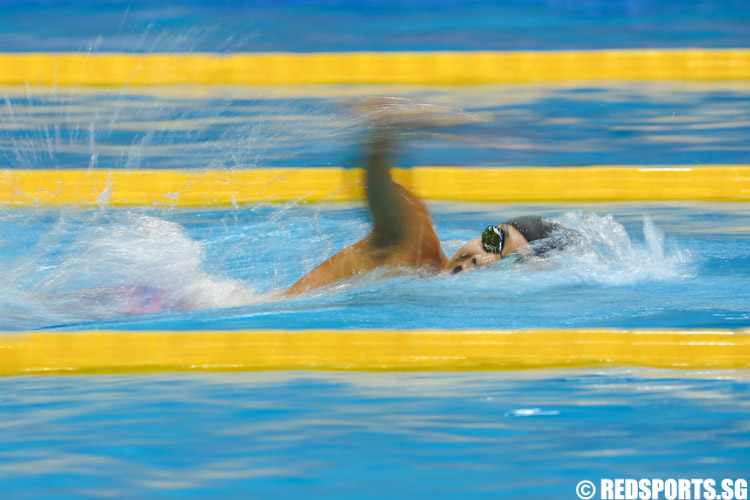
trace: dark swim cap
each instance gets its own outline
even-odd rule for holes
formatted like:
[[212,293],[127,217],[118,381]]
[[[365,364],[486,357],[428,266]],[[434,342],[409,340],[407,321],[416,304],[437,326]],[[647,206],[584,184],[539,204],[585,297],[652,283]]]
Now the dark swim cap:
[[555,223],[555,222],[537,217],[522,217],[508,220],[506,224],[510,225],[520,232],[528,242],[548,238],[552,232],[560,227],[559,224]]
[[481,243],[484,250],[490,253],[501,254],[504,244],[504,234],[499,226],[488,226],[482,233]]

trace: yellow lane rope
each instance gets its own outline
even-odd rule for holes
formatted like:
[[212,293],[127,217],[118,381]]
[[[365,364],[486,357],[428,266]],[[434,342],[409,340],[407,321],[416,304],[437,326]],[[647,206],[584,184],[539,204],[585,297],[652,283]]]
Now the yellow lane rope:
[[[308,202],[334,202],[363,200],[362,170],[331,167],[237,170],[49,170],[0,170],[0,206],[45,206],[61,204],[123,206],[164,206],[197,207],[226,206],[248,203],[293,201]],[[509,168],[421,167],[393,170],[394,178],[426,200],[478,202],[581,202],[640,201],[750,201],[750,165],[630,167],[620,166]]]
[[657,331],[592,329],[588,330],[468,331],[417,330],[413,331],[368,330],[362,331],[322,330],[298,331],[192,331],[176,332],[154,331],[108,331],[0,333],[0,375],[132,373],[199,371],[326,370],[381,371],[411,371],[504,370],[575,367],[627,366],[691,369],[750,369],[750,331]]
[[409,52],[311,53],[163,54],[0,53],[0,85],[120,86],[125,85],[139,86],[197,84],[262,85],[385,84],[447,85],[528,82],[667,80],[700,81],[750,80],[750,49],[647,49],[639,50],[492,52]]

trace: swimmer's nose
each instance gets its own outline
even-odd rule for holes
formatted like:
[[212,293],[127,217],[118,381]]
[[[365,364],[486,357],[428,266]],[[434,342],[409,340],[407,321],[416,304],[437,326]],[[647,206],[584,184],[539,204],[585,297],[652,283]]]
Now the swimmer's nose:
[[461,272],[475,268],[478,266],[477,257],[472,257],[474,258],[464,260],[461,264],[455,266],[451,272],[451,274],[457,274]]

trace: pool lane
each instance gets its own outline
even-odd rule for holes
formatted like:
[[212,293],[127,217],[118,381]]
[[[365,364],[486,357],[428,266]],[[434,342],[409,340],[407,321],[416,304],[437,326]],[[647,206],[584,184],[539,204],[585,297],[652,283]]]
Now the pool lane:
[[750,331],[704,330],[592,330],[538,330],[516,331],[450,330],[302,330],[157,332],[151,331],[92,331],[57,333],[33,332],[0,334],[0,375],[119,374],[174,372],[215,372],[285,370],[370,371],[485,371],[531,369],[613,367],[631,366],[686,369],[750,369]]
[[419,85],[456,85],[536,82],[605,81],[741,81],[750,79],[750,49],[653,49],[621,50],[500,52],[496,51],[402,52],[385,53],[369,52],[350,53],[180,54],[0,53],[0,65],[4,70],[0,76],[0,85],[104,86],[108,87],[201,84],[244,85],[414,84]]
[[[17,206],[58,206],[64,204],[86,207],[105,206],[227,207],[260,202],[348,202],[364,200],[364,170],[332,167],[203,171],[175,170],[33,170],[11,169],[0,170],[0,205]],[[564,202],[677,201],[725,202],[750,200],[750,166],[746,165],[682,166],[600,166],[557,168],[532,168],[416,167],[392,170],[394,179],[426,200],[509,203]]]

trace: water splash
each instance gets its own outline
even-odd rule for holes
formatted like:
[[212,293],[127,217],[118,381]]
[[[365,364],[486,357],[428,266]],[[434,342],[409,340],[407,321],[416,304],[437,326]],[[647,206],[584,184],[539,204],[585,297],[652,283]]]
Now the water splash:
[[[3,88],[0,97],[0,160],[6,167],[27,169],[72,168],[104,169],[135,168],[250,168],[279,159],[286,164],[306,149],[315,151],[333,135],[329,131],[321,131],[320,123],[310,127],[308,122],[320,122],[320,104],[313,106],[309,100],[269,89],[250,89],[232,86],[173,86],[158,88],[132,88],[129,81],[114,89],[78,87],[36,86],[27,82],[24,86]],[[216,27],[160,30],[149,24],[142,31],[111,37],[98,36],[85,45],[86,56],[95,56],[101,51],[152,53],[191,53],[215,32]],[[231,47],[231,37],[226,40],[214,40],[222,43],[212,52],[221,53]],[[336,128],[329,118],[323,122],[323,128]]]
[[122,214],[101,212],[92,216],[91,226],[81,231],[74,227],[81,222],[75,217],[61,217],[51,232],[40,240],[30,253],[5,264],[2,274],[9,279],[4,286],[5,297],[0,305],[5,321],[0,328],[17,328],[64,321],[111,318],[139,314],[239,306],[262,300],[251,287],[239,280],[222,277],[205,270],[206,260],[203,244],[190,238],[179,224],[159,218],[134,212]]
[[632,240],[622,224],[615,221],[612,215],[602,216],[590,213],[573,212],[564,214],[558,221],[574,232],[574,236],[566,235],[571,244],[552,256],[554,264],[563,267],[574,279],[587,283],[596,283],[608,285],[628,285],[642,282],[671,280],[683,278],[688,275],[686,265],[689,261],[689,254],[675,247],[669,252],[665,252],[665,240],[663,232],[656,227],[649,216],[643,217],[643,232],[645,241],[641,243]]

